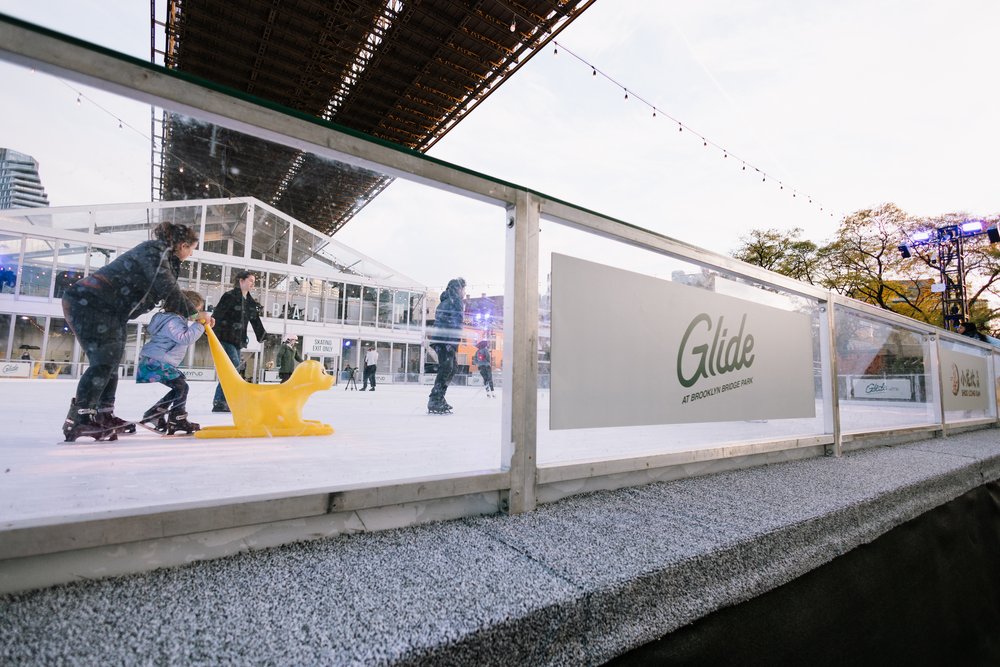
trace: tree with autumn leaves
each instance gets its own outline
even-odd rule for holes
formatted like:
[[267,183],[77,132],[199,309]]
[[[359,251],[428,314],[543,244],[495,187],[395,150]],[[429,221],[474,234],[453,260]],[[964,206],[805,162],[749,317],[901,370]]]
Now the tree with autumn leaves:
[[[903,258],[898,248],[916,232],[961,223],[971,218],[966,214],[954,213],[932,218],[918,218],[910,216],[892,203],[854,212],[842,220],[833,238],[824,244],[801,238],[802,230],[798,228],[789,231],[752,229],[740,239],[740,244],[732,253],[735,258],[891,311],[939,326],[943,324],[940,293],[933,292],[930,287],[940,279],[936,244],[910,247],[911,257]],[[990,245],[986,235],[964,240],[964,273],[970,318],[983,331],[993,331],[1000,319],[1000,245]],[[984,220],[984,226],[996,226],[998,216]]]

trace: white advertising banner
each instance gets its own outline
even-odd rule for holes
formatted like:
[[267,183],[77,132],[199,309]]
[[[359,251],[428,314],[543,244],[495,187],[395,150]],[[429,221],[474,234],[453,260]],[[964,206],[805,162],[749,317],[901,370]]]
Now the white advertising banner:
[[0,377],[12,377],[25,378],[29,377],[32,367],[32,362],[22,361],[5,361],[0,364]]
[[700,289],[554,253],[552,257],[551,370],[550,429],[562,429],[762,419],[815,417],[815,397],[810,319],[807,315],[766,306]]
[[185,368],[181,367],[179,369],[185,376],[188,381],[216,381],[216,373],[214,368],[207,368],[203,367],[193,368]]
[[302,335],[302,353],[303,357],[318,357],[339,356],[343,339],[337,337],[310,335]]
[[910,378],[856,377],[852,379],[851,397],[858,399],[907,400],[913,400],[913,386]]
[[984,357],[955,351],[942,345],[940,349],[940,359],[943,381],[943,402],[945,411],[960,410],[988,410],[988,388],[986,384],[989,380],[987,361]]

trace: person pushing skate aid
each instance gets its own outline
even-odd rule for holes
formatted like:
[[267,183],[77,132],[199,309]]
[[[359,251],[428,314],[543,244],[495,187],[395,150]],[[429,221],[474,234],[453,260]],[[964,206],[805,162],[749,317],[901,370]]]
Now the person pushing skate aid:
[[295,368],[287,382],[275,385],[252,384],[245,381],[231,361],[213,329],[209,328],[205,332],[221,385],[234,422],[233,426],[204,426],[194,434],[198,438],[224,438],[329,435],[335,431],[331,426],[315,420],[302,419],[302,410],[309,397],[315,392],[330,389],[334,376],[326,374],[320,362],[308,359]]

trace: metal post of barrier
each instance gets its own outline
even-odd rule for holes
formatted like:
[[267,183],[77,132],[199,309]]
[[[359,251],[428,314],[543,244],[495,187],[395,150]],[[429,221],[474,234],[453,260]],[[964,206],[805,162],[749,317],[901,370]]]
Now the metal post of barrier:
[[826,318],[820,318],[820,350],[821,364],[824,364],[823,373],[823,390],[824,398],[828,403],[826,412],[825,427],[833,436],[833,443],[825,448],[825,456],[842,456],[842,441],[841,430],[836,339],[834,295],[831,290],[830,295],[825,304]]
[[539,204],[536,197],[524,191],[518,191],[515,205],[507,207],[506,296],[504,306],[504,338],[512,352],[509,363],[504,359],[503,428],[501,465],[510,472],[510,488],[503,502],[508,512],[514,514],[533,510],[536,505],[537,394],[538,314],[538,256]]
[[946,416],[944,404],[944,371],[942,367],[940,350],[941,340],[940,335],[931,334],[931,341],[933,344],[930,348],[933,366],[937,369],[937,391],[941,430],[941,437],[947,437],[947,429]]

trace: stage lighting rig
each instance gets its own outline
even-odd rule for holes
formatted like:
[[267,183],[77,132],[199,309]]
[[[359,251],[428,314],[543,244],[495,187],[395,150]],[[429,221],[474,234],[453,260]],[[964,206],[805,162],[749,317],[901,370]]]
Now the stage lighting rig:
[[907,243],[899,246],[898,250],[903,258],[910,258],[912,254],[911,249],[926,246],[936,246],[937,254],[937,264],[940,274],[940,282],[932,287],[933,291],[942,293],[942,312],[946,329],[955,330],[960,322],[967,317],[966,291],[964,280],[964,243],[966,239],[984,235],[988,236],[990,243],[1000,242],[1000,233],[995,226],[988,228],[983,220],[968,220],[958,224],[945,225],[934,229],[917,231],[910,236]]

